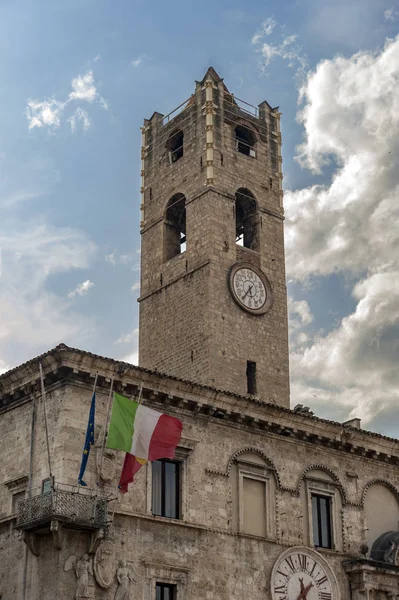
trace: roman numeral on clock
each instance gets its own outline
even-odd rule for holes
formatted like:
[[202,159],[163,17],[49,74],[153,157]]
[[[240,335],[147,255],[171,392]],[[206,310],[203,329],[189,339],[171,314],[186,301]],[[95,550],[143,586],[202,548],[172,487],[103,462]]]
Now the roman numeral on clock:
[[296,568],[293,560],[290,556],[286,558],[286,561],[289,567],[294,574],[296,572]]
[[285,585],[281,585],[279,586],[275,586],[274,588],[274,592],[278,594],[285,594]]
[[298,554],[298,559],[300,567],[300,568],[302,571],[306,571],[307,569],[307,556],[302,554]]
[[327,592],[321,592],[320,596],[320,600],[332,600],[332,598],[331,593]]
[[327,580],[328,582],[327,576],[326,576],[322,577],[322,578],[318,580],[316,578],[316,582],[318,586],[319,586],[326,582]]

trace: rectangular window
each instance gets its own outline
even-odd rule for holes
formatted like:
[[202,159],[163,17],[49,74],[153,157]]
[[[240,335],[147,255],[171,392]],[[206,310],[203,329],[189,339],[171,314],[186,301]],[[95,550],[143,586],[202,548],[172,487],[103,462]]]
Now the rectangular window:
[[252,395],[256,395],[257,391],[256,380],[256,362],[247,361],[247,369],[246,373],[247,379],[247,393]]
[[314,546],[324,548],[332,548],[331,521],[331,498],[327,496],[312,494],[311,498],[312,502],[313,539]]
[[25,490],[23,491],[18,492],[12,495],[12,510],[13,514],[17,513],[18,511],[18,505],[20,501],[25,499]]
[[243,477],[242,483],[243,485],[242,493],[243,499],[243,531],[253,535],[265,537],[266,535],[266,486],[265,481],[254,479],[247,477]]
[[156,600],[177,600],[176,587],[174,584],[156,583]]
[[51,480],[52,479],[48,478],[42,481],[42,494],[45,494],[51,491]]
[[180,489],[181,463],[164,459],[152,462],[152,513],[155,515],[177,519],[180,518]]

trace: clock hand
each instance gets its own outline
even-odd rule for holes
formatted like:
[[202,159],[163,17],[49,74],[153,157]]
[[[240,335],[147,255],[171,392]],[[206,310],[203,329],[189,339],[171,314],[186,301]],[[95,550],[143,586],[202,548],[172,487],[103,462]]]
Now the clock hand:
[[243,299],[245,299],[245,298],[248,294],[252,288],[252,286],[250,286],[244,296]]
[[307,594],[312,587],[313,587],[313,583],[311,583],[305,588],[304,592],[305,594],[305,599],[307,596]]

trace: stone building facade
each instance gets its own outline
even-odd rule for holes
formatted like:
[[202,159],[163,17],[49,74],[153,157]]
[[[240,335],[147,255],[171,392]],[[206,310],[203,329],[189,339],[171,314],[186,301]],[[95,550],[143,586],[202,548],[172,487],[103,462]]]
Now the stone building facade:
[[[287,324],[284,262],[279,113],[264,102],[253,115],[230,93],[212,68],[179,113],[166,118],[156,112],[143,128],[142,281],[140,303],[140,367],[61,345],[0,376],[0,600],[96,599],[136,600],[383,600],[399,598],[399,441],[362,430],[358,419],[344,424],[320,419],[301,406],[289,409]],[[184,432],[174,460],[144,465],[127,495],[119,495],[117,487],[123,460],[122,453],[104,449],[104,433],[112,389],[128,397],[140,397],[146,405],[182,419]],[[94,380],[97,375],[95,445],[91,450],[85,479],[87,487],[77,485]],[[41,367],[44,379],[44,395],[39,374]]]

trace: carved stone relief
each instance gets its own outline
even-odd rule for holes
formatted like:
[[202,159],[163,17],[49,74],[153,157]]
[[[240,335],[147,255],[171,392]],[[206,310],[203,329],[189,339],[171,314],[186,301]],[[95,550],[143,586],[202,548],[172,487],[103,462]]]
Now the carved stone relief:
[[114,542],[110,539],[105,539],[100,544],[94,556],[94,575],[97,582],[102,588],[106,589],[110,587],[114,579],[115,573],[115,547]]
[[137,583],[138,579],[137,573],[133,565],[120,560],[116,575],[117,576],[118,586],[115,597],[115,600],[131,600],[131,590],[132,584]]
[[90,598],[89,587],[89,574],[93,575],[92,563],[88,554],[85,554],[79,557],[74,555],[67,560],[64,568],[65,572],[74,569],[77,580],[75,598],[75,600],[82,600]]

